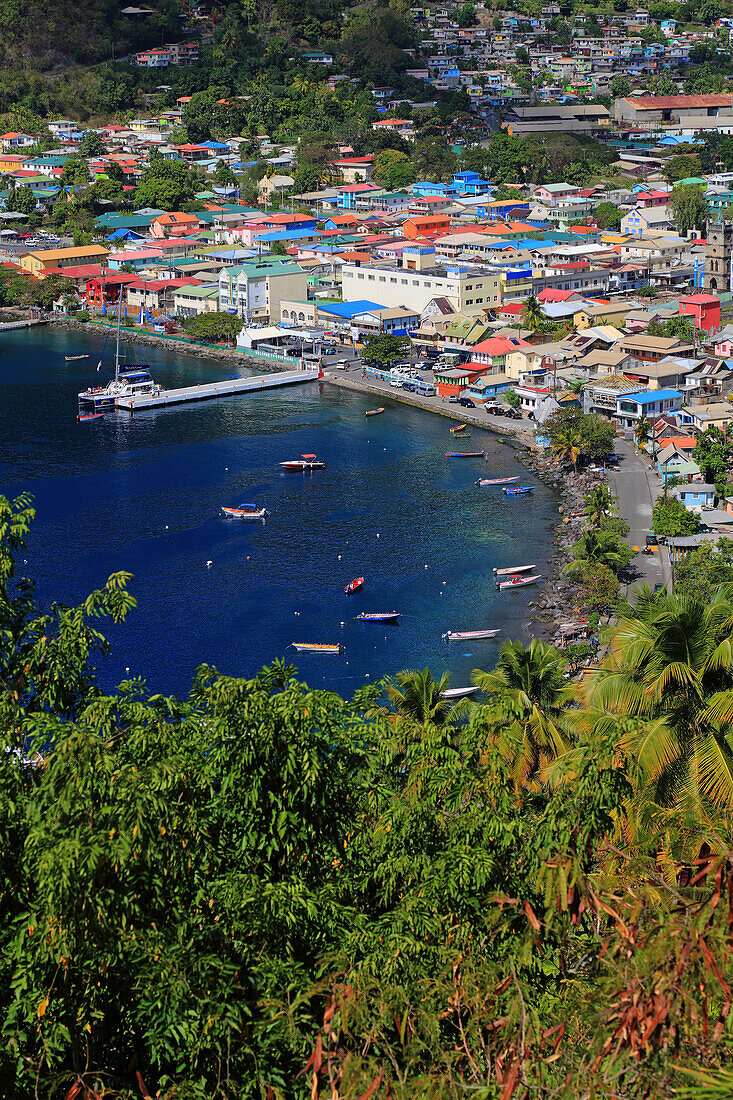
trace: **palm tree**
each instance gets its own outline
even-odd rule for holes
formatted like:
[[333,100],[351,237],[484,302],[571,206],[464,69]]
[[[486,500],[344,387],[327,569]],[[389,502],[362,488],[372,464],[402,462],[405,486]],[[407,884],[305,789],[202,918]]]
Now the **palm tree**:
[[708,824],[720,832],[733,824],[733,621],[733,591],[720,587],[707,604],[693,597],[652,594],[647,586],[622,616],[612,638],[608,657],[586,688],[586,700],[599,713],[644,720],[628,724],[622,745],[637,770],[632,825],[638,835],[650,822],[663,829],[674,828],[677,858],[697,855],[695,844]]
[[573,465],[577,473],[579,463],[582,452],[582,436],[578,430],[569,425],[563,425],[554,433],[551,443],[551,448],[554,454],[561,460],[569,460]]
[[398,672],[395,677],[396,683],[388,683],[386,693],[393,709],[383,708],[380,712],[394,718],[402,719],[421,727],[428,725],[441,726],[463,714],[467,709],[465,705],[452,703],[444,694],[448,687],[451,674],[445,671],[436,683],[428,668],[420,670],[408,669]]
[[644,413],[634,428],[634,436],[637,447],[641,448],[648,442],[651,437],[651,424]]
[[546,319],[536,296],[531,295],[526,301],[521,317],[523,327],[532,331],[536,331],[541,328]]
[[593,526],[597,528],[601,527],[604,519],[615,512],[615,499],[607,486],[603,485],[596,485],[584,497],[585,513]]
[[528,648],[518,641],[508,641],[502,648],[494,671],[473,670],[472,681],[486,694],[507,706],[508,721],[504,724],[498,744],[499,751],[510,765],[517,785],[537,787],[545,769],[556,757],[567,750],[569,742],[569,723],[565,709],[576,693],[565,681],[566,661],[554,647],[534,638]]
[[583,534],[573,548],[575,560],[569,563],[562,570],[569,575],[581,573],[585,564],[602,564],[616,574],[628,564],[630,551],[626,551],[625,544],[621,544],[617,534],[612,531],[601,530],[589,530]]

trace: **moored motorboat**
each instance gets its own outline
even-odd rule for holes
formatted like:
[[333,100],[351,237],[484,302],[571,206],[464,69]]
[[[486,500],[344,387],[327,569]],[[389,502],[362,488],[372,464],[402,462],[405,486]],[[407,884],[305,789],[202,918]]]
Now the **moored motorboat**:
[[271,513],[264,507],[260,507],[254,504],[243,503],[235,507],[222,506],[222,511],[225,516],[232,518],[248,520],[264,520]]
[[519,475],[516,476],[492,479],[479,479],[474,483],[480,487],[496,485],[503,485],[515,482],[519,480]]
[[444,699],[458,699],[470,696],[479,691],[478,686],[468,686],[464,687],[448,688],[441,693]]
[[79,354],[81,355],[65,356],[65,361],[72,361],[83,360],[89,358],[89,354]]
[[442,639],[447,642],[460,641],[470,641],[487,640],[493,638],[499,633],[499,628],[495,629],[490,629],[470,631],[448,631],[442,635]]
[[328,654],[339,654],[343,648],[340,643],[331,644],[329,643],[309,643],[293,642],[290,646],[301,652],[308,652]]
[[359,590],[364,585],[365,581],[365,577],[358,577],[347,584],[344,588],[345,594],[349,595]]
[[493,573],[497,576],[509,576],[530,573],[537,567],[534,565],[522,565],[522,566],[499,568],[494,568]]
[[395,611],[389,612],[377,613],[361,612],[355,619],[365,622],[396,622],[401,614]]
[[104,413],[99,412],[95,413],[82,414],[84,413],[77,414],[77,421],[81,422],[99,419],[104,417]]
[[508,495],[519,495],[531,493],[533,491],[533,487],[529,486],[520,486],[522,487],[508,488],[504,488],[503,492]]
[[478,457],[485,458],[485,451],[477,451],[475,452],[446,452],[445,457],[448,458],[459,458]]
[[365,411],[365,416],[369,417],[378,415],[385,412],[385,407],[379,407],[378,408]]
[[497,582],[496,587],[500,590],[510,589],[522,587],[535,584],[542,576],[536,573],[536,575],[526,576],[518,575],[506,580]]
[[303,454],[300,459],[280,462],[279,465],[283,468],[290,471],[307,471],[325,468],[325,462],[318,460],[316,454]]

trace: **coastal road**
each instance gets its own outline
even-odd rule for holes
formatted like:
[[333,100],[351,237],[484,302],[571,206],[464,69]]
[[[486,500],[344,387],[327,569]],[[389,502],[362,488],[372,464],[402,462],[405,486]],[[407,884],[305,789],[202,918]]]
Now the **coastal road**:
[[[609,470],[609,486],[617,499],[620,516],[629,524],[630,530],[628,541],[633,546],[645,547],[646,535],[651,531],[651,519],[652,507],[660,492],[660,482],[646,460],[640,457],[633,443],[619,438],[616,442],[616,453],[620,456],[619,471]],[[638,575],[626,588],[627,593],[645,580],[653,590],[655,584],[662,583],[671,589],[671,574],[666,550],[661,549],[650,555],[637,554],[631,566]]]

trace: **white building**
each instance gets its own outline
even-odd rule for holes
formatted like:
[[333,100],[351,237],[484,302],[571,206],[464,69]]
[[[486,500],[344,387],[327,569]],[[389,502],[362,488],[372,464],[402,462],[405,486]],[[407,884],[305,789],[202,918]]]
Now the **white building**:
[[496,270],[477,264],[465,262],[448,262],[436,264],[434,246],[410,245],[403,248],[401,267],[395,263],[362,267],[347,263],[341,266],[342,296],[345,303],[367,299],[387,308],[403,307],[421,313],[434,298],[445,298],[456,312],[466,315],[480,315],[489,309],[495,309],[500,303],[500,275]]

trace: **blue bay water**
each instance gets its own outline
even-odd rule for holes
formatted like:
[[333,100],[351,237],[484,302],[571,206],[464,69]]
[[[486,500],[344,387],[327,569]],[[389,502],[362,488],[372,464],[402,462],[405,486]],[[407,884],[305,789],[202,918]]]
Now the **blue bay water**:
[[[502,640],[520,635],[538,588],[499,594],[491,568],[532,562],[547,575],[557,504],[554,494],[516,463],[512,450],[477,428],[459,449],[488,451],[488,461],[445,459],[445,451],[457,447],[447,419],[389,402],[385,415],[365,418],[375,399],[327,385],[314,384],[139,414],[110,413],[102,420],[78,424],[76,393],[91,381],[103,340],[95,335],[40,327],[0,335],[0,492],[11,497],[27,490],[34,495],[38,515],[23,568],[37,579],[40,601],[79,602],[114,571],[128,570],[139,606],[122,626],[103,626],[114,650],[100,665],[102,681],[109,687],[127,674],[144,676],[152,691],[186,693],[196,666],[207,661],[227,674],[249,676],[275,657],[289,657],[309,684],[349,694],[366,682],[409,666],[451,671],[453,686],[467,684],[473,667],[493,665]],[[152,347],[126,347],[128,361],[148,362],[160,384],[174,386],[229,377],[237,368]],[[272,513],[266,525],[222,519],[220,507],[247,501],[266,505]],[[498,489],[476,489],[475,479],[517,474],[536,491],[511,500]],[[445,645],[443,631],[500,627],[496,642]],[[328,467],[308,475],[285,473],[277,463],[315,451]],[[295,654],[293,641],[342,642],[346,651],[339,657]],[[361,624],[353,619],[359,611],[400,611],[398,626]],[[346,598],[342,586],[360,574],[367,578],[362,592]],[[67,364],[63,356],[90,352],[92,358]]]

